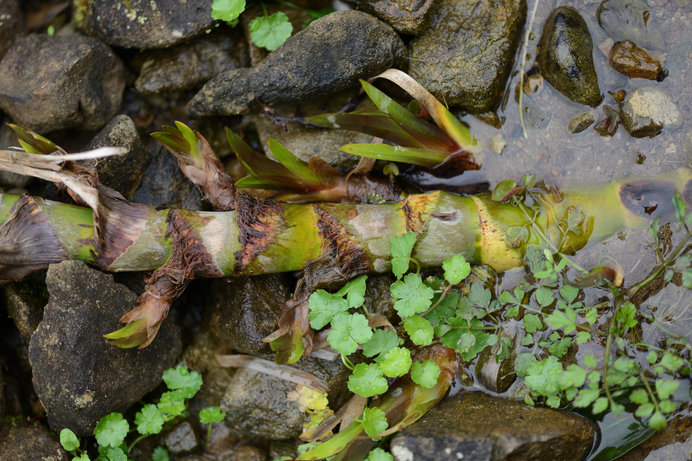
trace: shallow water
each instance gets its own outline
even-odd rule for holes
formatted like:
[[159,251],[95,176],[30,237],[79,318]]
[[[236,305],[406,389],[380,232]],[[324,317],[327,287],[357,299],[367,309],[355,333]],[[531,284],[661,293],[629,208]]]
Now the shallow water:
[[[592,108],[571,102],[544,81],[540,92],[524,96],[523,105],[526,136],[522,132],[518,106],[514,92],[520,80],[520,47],[499,115],[504,122],[501,129],[495,129],[471,116],[462,117],[479,139],[503,139],[507,147],[499,154],[490,151],[482,159],[482,170],[469,172],[454,178],[442,180],[423,175],[415,177],[431,189],[441,186],[446,188],[486,182],[492,187],[504,178],[520,179],[523,173],[531,173],[547,184],[561,187],[573,184],[595,184],[619,178],[655,175],[681,167],[692,168],[692,123],[689,118],[692,106],[692,0],[648,0],[652,15],[650,22],[661,31],[665,41],[665,49],[651,52],[671,74],[662,82],[640,79],[630,79],[609,67],[607,55],[599,49],[609,38],[597,23],[596,13],[601,0],[543,1],[538,4],[530,38],[525,68],[527,72],[532,68],[545,19],[555,6],[574,6],[586,20],[594,42],[593,55],[604,100],[598,108]],[[596,123],[605,117],[602,107],[606,104],[616,107],[618,103],[607,93],[625,89],[628,93],[643,86],[655,86],[667,92],[683,115],[683,125],[673,130],[666,129],[655,138],[633,138],[620,126],[613,137],[603,137],[591,127],[578,134],[570,134],[566,128],[571,119],[585,112],[593,111]],[[655,264],[655,257],[649,245],[651,240],[645,229],[618,234],[602,243],[580,251],[575,260],[588,268],[604,262],[618,262],[624,269],[626,286],[644,278]],[[692,302],[689,298],[689,291],[673,285],[669,285],[645,302],[642,307],[651,311],[661,326],[688,337],[692,334]],[[607,415],[598,423],[601,433],[589,459],[610,459],[604,451],[607,447],[621,445],[640,437],[646,438],[650,433],[643,431],[634,418],[627,414],[622,417]],[[650,324],[643,326],[643,342],[654,342],[662,337],[661,329]],[[689,387],[678,390],[679,399],[689,400]],[[528,23],[535,2],[528,0]]]

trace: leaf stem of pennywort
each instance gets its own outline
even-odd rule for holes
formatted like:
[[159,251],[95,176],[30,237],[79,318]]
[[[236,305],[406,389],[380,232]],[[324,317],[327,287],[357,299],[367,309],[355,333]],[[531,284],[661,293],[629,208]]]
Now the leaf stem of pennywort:
[[657,412],[660,412],[660,410],[658,402],[654,393],[649,383],[647,378],[644,373],[640,368],[639,376],[640,374],[640,378],[644,385],[652,401]]
[[140,434],[128,447],[128,452],[129,454],[137,443],[138,443],[145,438],[148,437],[148,434]]
[[645,279],[627,290],[626,294],[628,298],[632,298],[634,296],[642,289],[650,284],[663,273],[663,271],[669,267],[675,260],[681,251],[685,248],[687,243],[692,237],[692,232],[688,232],[688,233],[673,251],[667,259],[653,272]]
[[420,316],[423,317],[434,310],[441,302],[446,296],[451,288],[452,286],[451,284],[447,284],[443,290],[439,298],[432,306],[422,313],[421,312]]

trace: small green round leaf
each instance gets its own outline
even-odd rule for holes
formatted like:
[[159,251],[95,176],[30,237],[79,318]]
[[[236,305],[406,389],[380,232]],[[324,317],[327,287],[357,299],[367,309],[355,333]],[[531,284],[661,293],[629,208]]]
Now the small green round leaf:
[[431,388],[436,384],[441,371],[439,367],[434,360],[430,359],[423,362],[414,362],[411,371],[411,379],[417,384],[425,388]]
[[121,413],[113,412],[101,418],[94,429],[93,432],[98,444],[104,447],[119,447],[123,442],[129,430],[129,425]]
[[385,376],[393,378],[402,376],[408,372],[412,364],[411,353],[408,349],[400,347],[395,347],[390,349],[379,362],[379,368],[381,369]]
[[79,440],[75,434],[68,428],[63,428],[60,433],[60,442],[62,446],[66,451],[71,452],[79,448],[80,444]]
[[226,418],[226,413],[222,412],[218,406],[213,406],[202,409],[199,414],[200,422],[203,424],[217,423],[222,421]]

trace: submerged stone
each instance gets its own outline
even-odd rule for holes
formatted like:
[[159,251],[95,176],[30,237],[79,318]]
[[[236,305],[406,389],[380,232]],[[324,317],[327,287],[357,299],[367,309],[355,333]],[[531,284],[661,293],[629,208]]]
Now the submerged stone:
[[575,117],[569,122],[568,127],[568,131],[573,134],[581,133],[594,123],[595,120],[593,112],[589,111],[581,114]]
[[578,11],[570,7],[559,7],[552,11],[545,23],[541,40],[539,45],[540,49],[537,60],[545,80],[561,93],[574,102],[595,107],[601,102],[602,98],[594,65],[592,51],[593,43],[586,23]]
[[664,41],[660,32],[651,21],[651,13],[649,7],[643,0],[604,0],[599,6],[597,13],[598,23],[614,41],[630,40],[643,47],[657,49],[663,49]]
[[451,106],[459,106],[473,113],[483,113],[494,109],[503,90],[511,70],[514,55],[518,46],[526,15],[526,0],[440,0],[434,7],[431,24],[427,30],[413,40],[411,44],[411,54],[410,75],[430,91],[440,100]]
[[125,69],[118,57],[105,45],[97,40],[79,35],[61,36],[50,36],[43,34],[31,34],[16,41],[0,63],[0,108],[12,117],[15,122],[41,133],[74,127],[89,130],[101,128],[115,115],[119,109],[125,84]]
[[664,127],[673,128],[682,124],[682,115],[668,94],[663,90],[657,87],[643,87],[635,90],[627,96],[622,105],[620,111],[621,122],[630,135],[634,137],[653,137],[660,133]]
[[429,21],[433,3],[433,0],[391,0],[387,1],[371,0],[345,0],[345,2],[352,7],[369,13],[388,23],[398,32],[402,34],[415,35],[423,31]]
[[647,51],[639,47],[633,41],[622,41],[615,43],[610,52],[609,62],[612,67],[619,72],[631,78],[643,78],[653,80],[660,79],[663,68],[660,62],[650,56]]
[[83,19],[83,26],[86,33],[97,37],[110,45],[143,49],[168,47],[202,33],[215,22],[211,15],[212,0],[181,1],[177,0],[131,0],[125,1],[93,0],[88,2]]
[[592,423],[580,416],[543,407],[532,407],[518,401],[489,396],[481,393],[461,393],[443,401],[428,412],[425,416],[396,435],[390,444],[395,460],[437,461],[441,459],[462,459],[466,461],[482,461],[520,459],[582,459],[591,449],[595,432]]
[[232,115],[249,112],[254,104],[260,103],[269,105],[292,104],[333,94],[346,89],[356,89],[360,79],[366,79],[392,67],[399,67],[404,63],[405,49],[402,41],[390,26],[365,13],[357,11],[337,11],[313,22],[304,30],[297,33],[253,68],[236,69],[222,73],[207,83],[189,103],[187,109],[189,114],[196,117],[208,115]]

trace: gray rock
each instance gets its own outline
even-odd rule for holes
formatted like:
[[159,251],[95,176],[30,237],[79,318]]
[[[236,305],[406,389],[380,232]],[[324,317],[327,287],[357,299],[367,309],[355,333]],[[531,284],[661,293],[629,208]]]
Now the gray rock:
[[280,126],[265,118],[258,118],[255,123],[264,151],[268,157],[275,159],[269,148],[269,139],[273,137],[299,158],[307,162],[313,157],[318,157],[345,172],[356,166],[360,158],[340,150],[341,146],[352,143],[368,143],[372,140],[372,136],[352,131],[331,129],[319,130],[308,128],[295,124],[290,124],[285,127]]
[[160,207],[171,207],[198,210],[202,208],[202,197],[191,181],[187,179],[180,169],[176,159],[164,147],[160,147],[155,150],[150,163],[143,175],[140,185],[133,195],[133,202]]
[[391,0],[387,1],[367,0],[363,1],[355,0],[344,1],[352,7],[366,12],[375,16],[391,25],[396,31],[402,34],[416,35],[424,30],[430,19],[433,2],[433,0]]
[[552,11],[545,23],[541,40],[539,45],[540,49],[537,60],[545,80],[566,97],[575,102],[595,107],[601,102],[602,98],[593,61],[593,43],[586,23],[578,11],[570,7],[559,7]]
[[187,421],[183,421],[176,426],[164,436],[163,441],[170,453],[174,455],[179,455],[189,453],[197,448],[199,444],[197,437],[191,424]]
[[433,8],[431,27],[412,41],[410,75],[440,99],[451,106],[460,106],[473,113],[483,113],[494,109],[507,81],[526,15],[526,0],[440,0]]
[[431,410],[422,418],[396,435],[391,444],[391,452],[396,460],[437,461],[444,452],[445,459],[462,459],[466,461],[567,459],[581,460],[591,448],[595,432],[591,422],[579,416],[547,408],[530,407],[521,402],[494,397],[479,393],[461,393],[445,400]]
[[581,114],[575,117],[569,122],[568,127],[568,131],[574,134],[581,133],[594,123],[595,120],[593,112],[589,111]]
[[212,0],[181,1],[177,0],[131,0],[127,2],[106,0],[94,0],[89,2],[84,12],[83,25],[85,32],[98,38],[111,45],[122,47],[131,47],[140,49],[163,48],[179,43],[202,33],[212,25],[211,8]]
[[31,34],[16,41],[0,63],[0,107],[17,123],[41,133],[73,127],[89,130],[101,128],[118,112],[125,84],[125,71],[121,62],[106,45],[94,39],[78,35],[64,36],[51,36],[40,34]]
[[664,49],[663,37],[652,20],[652,16],[648,6],[643,0],[605,0],[599,5],[597,16],[599,24],[615,41],[630,40],[643,47],[657,49]]
[[2,374],[2,370],[0,370],[0,421],[2,421],[4,415],[5,409],[5,398],[4,383],[4,379]]
[[[240,369],[236,373],[227,389],[221,405],[222,411],[226,412],[226,423],[238,437],[254,437],[272,440],[279,440],[297,437],[302,432],[302,426],[306,419],[306,413],[300,410],[297,402],[288,399],[288,394],[296,389],[296,384],[248,369]],[[346,392],[346,384],[350,371],[339,360],[328,361],[311,357],[304,357],[295,364],[296,367],[309,372],[326,382],[329,387],[329,403],[336,409]]]
[[[9,172],[1,171],[0,174],[0,190],[7,191],[13,188],[17,188],[21,189],[25,187],[30,180],[30,177]],[[3,120],[3,115],[0,111],[0,149],[5,149],[12,146],[18,146],[18,143],[16,134],[7,124],[8,120]]]
[[4,0],[0,2],[0,60],[11,46],[17,36],[23,32],[24,28],[24,24],[23,15],[17,0]]
[[162,372],[174,364],[181,349],[180,328],[172,321],[165,322],[153,343],[148,348],[124,350],[107,344],[101,336],[119,327],[118,319],[136,305],[137,295],[121,285],[113,282],[112,276],[89,268],[81,262],[66,261],[49,267],[46,282],[50,296],[43,319],[31,338],[29,352],[33,373],[34,388],[46,410],[49,424],[57,431],[66,426],[79,435],[89,435],[99,418],[113,411],[123,411],[155,388],[161,381]]
[[244,277],[232,280],[218,280],[212,281],[213,287],[212,300],[208,307],[209,317],[209,324],[212,330],[227,347],[240,353],[256,355],[263,352],[270,352],[269,345],[260,341],[277,329],[277,323],[281,313],[281,305],[291,296],[291,290],[287,281],[282,274],[271,274],[252,277]]
[[271,105],[292,104],[302,101],[327,96],[349,88],[357,88],[359,79],[371,77],[391,67],[401,66],[405,53],[405,47],[393,29],[370,15],[356,11],[340,11],[328,15],[313,22],[304,30],[297,33],[253,68],[236,69],[222,73],[206,84],[187,105],[188,113],[193,116],[216,115],[231,115],[249,112],[253,104],[260,103]]
[[47,430],[39,426],[12,427],[11,425],[4,425],[0,431],[0,461],[15,461],[20,460],[43,461],[68,461],[67,453],[63,450],[59,442],[53,438]]
[[630,93],[623,102],[620,112],[621,123],[632,137],[653,137],[660,133],[664,127],[674,128],[682,124],[682,115],[668,94],[663,90],[657,87],[641,87]]
[[13,320],[20,334],[25,338],[29,339],[37,327],[43,316],[43,310],[48,298],[45,286],[32,281],[8,284],[4,288],[4,299],[8,314]]
[[141,57],[142,61],[140,73],[134,85],[136,90],[144,94],[148,94],[190,89],[225,71],[247,66],[249,62],[247,47],[243,38],[237,31],[228,31],[224,29],[216,33],[196,39],[189,43],[162,50],[155,50],[148,52]]
[[101,183],[118,191],[127,199],[131,199],[151,158],[149,151],[144,148],[134,123],[129,116],[122,114],[113,118],[92,140],[85,149],[93,149],[106,146],[127,148],[128,153],[124,155],[102,159],[97,162],[97,172]]

